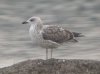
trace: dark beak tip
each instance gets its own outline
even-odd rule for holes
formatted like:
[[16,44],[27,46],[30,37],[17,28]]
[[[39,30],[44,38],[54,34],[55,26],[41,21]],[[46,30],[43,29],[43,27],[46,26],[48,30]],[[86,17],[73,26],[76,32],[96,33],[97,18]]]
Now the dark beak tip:
[[25,21],[23,22],[22,23],[22,24],[26,24],[29,23]]

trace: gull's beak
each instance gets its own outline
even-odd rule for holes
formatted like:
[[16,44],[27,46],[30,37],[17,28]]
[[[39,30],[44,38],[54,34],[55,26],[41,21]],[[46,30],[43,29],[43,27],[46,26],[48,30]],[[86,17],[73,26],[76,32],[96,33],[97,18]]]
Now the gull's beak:
[[29,22],[25,21],[23,22],[21,23],[23,24],[27,24]]

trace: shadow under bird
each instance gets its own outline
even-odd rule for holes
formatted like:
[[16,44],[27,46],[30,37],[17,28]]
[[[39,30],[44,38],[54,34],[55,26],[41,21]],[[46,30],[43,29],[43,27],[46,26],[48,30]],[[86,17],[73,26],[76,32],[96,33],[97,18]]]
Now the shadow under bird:
[[80,33],[74,32],[72,32],[66,29],[64,29],[61,27],[57,25],[43,25],[43,23],[41,19],[39,18],[41,17],[36,17],[34,16],[25,21],[21,23],[24,24],[30,24],[30,26],[29,33],[31,38],[33,42],[33,44],[37,45],[38,46],[42,47],[46,49],[46,59],[48,59],[48,49],[51,49],[51,59],[52,57],[52,53],[54,48],[56,48],[64,43],[71,41],[75,42],[79,42],[74,38],[78,37],[82,37],[85,36]]

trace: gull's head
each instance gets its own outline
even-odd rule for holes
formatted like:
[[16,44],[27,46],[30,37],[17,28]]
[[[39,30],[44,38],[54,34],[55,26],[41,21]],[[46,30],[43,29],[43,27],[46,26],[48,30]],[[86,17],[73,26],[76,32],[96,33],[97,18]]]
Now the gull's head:
[[37,23],[41,24],[42,22],[40,18],[41,17],[33,17],[35,16],[32,17],[27,20],[21,23],[24,24],[37,24]]

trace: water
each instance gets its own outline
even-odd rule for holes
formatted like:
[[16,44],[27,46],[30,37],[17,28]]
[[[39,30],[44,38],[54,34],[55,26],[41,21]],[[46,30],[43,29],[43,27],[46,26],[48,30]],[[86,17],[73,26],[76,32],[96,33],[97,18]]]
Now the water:
[[77,43],[72,43],[66,44],[57,49],[54,50],[53,57],[57,58],[72,59],[85,59],[100,60],[100,18],[100,1],[98,0],[0,0],[0,67],[8,66],[21,61],[29,59],[37,59],[42,58],[40,59],[45,59],[45,49],[37,48],[33,46],[30,38],[28,33],[29,25],[25,25],[21,24],[22,22],[32,16],[37,16],[41,17],[44,22],[44,24],[61,24],[60,26],[66,27],[66,28],[76,32],[80,32],[84,34],[86,36],[82,38],[77,39],[80,41]]

